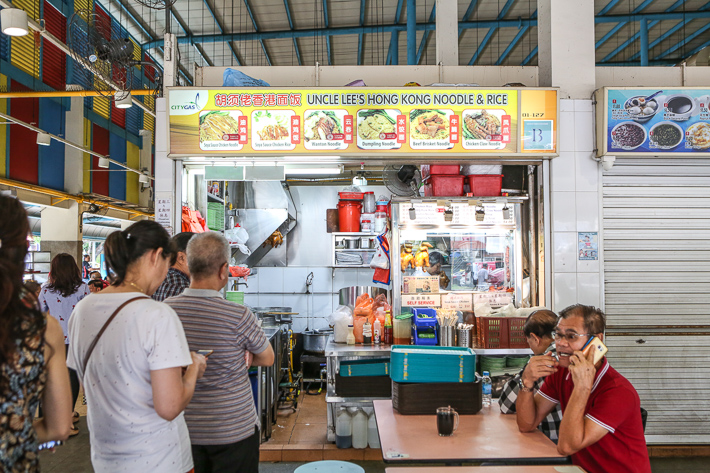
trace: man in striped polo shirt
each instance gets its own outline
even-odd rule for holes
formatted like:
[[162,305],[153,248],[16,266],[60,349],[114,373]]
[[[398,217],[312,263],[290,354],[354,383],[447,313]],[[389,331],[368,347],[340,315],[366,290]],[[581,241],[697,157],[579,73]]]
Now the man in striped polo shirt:
[[164,301],[175,310],[182,321],[190,350],[214,350],[209,358],[209,365],[203,377],[197,383],[194,396],[184,412],[191,440],[195,473],[240,472],[258,472],[260,439],[257,415],[248,375],[248,366],[271,366],[274,362],[274,352],[254,314],[245,306],[225,300],[219,292],[228,282],[228,267],[231,254],[229,244],[221,234],[214,232],[196,234],[187,245],[187,257],[191,280],[190,287],[178,296],[170,298]]

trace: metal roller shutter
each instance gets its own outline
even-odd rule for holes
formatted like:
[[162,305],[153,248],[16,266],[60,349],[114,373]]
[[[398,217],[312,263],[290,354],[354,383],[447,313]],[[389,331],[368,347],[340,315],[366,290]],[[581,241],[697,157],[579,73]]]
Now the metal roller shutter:
[[648,443],[707,443],[710,439],[710,400],[707,395],[707,381],[710,370],[706,360],[710,352],[710,230],[710,158],[670,158],[666,159],[626,158],[617,157],[614,167],[603,175],[603,215],[604,291],[609,359],[614,367],[631,381],[638,391],[642,406],[649,411],[646,433]]

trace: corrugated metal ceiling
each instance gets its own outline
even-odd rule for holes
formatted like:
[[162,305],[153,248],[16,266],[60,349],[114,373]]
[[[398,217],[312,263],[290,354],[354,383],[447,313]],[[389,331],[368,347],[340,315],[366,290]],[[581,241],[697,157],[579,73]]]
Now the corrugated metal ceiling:
[[[391,63],[391,32],[383,30],[389,26],[406,24],[406,0],[178,0],[173,6],[170,29],[180,37],[195,37],[193,43],[180,44],[181,63],[189,73],[194,66],[265,65],[312,65],[316,63],[337,65],[383,65]],[[536,18],[537,4],[536,0],[458,0],[459,22],[509,21],[497,29],[492,23],[460,31],[459,63],[481,65],[537,65],[537,27],[518,24],[520,20]],[[649,65],[677,64],[710,43],[710,22],[708,16],[698,18],[696,12],[710,16],[710,3],[706,0],[595,0],[596,16],[624,15],[675,14],[671,19],[648,18]],[[639,64],[641,27],[640,16],[629,22],[595,23],[597,64]],[[143,44],[162,39],[165,28],[165,11],[150,9],[130,0],[103,0],[104,5]],[[435,64],[435,33],[418,31],[416,41],[420,64]],[[417,5],[417,24],[435,22],[434,0],[418,0]],[[204,35],[241,35],[255,32],[278,32],[277,37],[260,40],[235,40],[203,38]],[[358,26],[375,27],[374,31],[361,35],[355,33],[327,36],[332,29]],[[406,32],[400,32],[398,46],[399,64],[406,64],[407,55]],[[318,32],[294,39],[290,31],[302,32],[314,29]],[[153,54],[159,57],[161,52],[153,50]]]

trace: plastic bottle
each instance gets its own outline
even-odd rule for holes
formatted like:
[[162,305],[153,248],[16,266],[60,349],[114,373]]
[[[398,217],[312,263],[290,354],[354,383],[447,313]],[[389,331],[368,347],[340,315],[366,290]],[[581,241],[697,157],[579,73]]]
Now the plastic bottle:
[[381,325],[379,319],[376,319],[373,326],[373,340],[374,344],[379,345],[381,342]]
[[376,420],[375,416],[374,411],[370,415],[368,421],[368,444],[370,448],[376,449],[380,448],[380,445]]
[[348,327],[348,334],[346,340],[347,345],[354,345],[355,343],[354,328],[353,324],[349,324]]
[[383,334],[383,344],[387,345],[391,345],[393,342],[393,329],[390,311],[387,312]]
[[341,407],[338,412],[336,419],[336,444],[337,448],[352,448],[352,417],[346,408]]
[[358,449],[363,449],[367,447],[368,443],[368,417],[362,409],[358,408],[357,412],[352,420],[352,447]]
[[484,371],[481,382],[482,382],[482,405],[485,407],[491,405],[492,381],[490,375],[488,371]]
[[369,321],[366,321],[363,326],[363,343],[366,345],[372,344],[372,326]]

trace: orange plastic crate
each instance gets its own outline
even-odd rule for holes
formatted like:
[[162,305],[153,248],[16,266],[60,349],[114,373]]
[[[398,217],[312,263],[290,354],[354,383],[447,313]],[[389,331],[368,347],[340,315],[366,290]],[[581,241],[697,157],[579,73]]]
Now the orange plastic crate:
[[505,317],[476,317],[477,344],[479,348],[488,349],[508,348],[508,319]]
[[526,337],[524,333],[524,327],[526,319],[527,318],[516,317],[507,319],[508,325],[508,348],[529,348]]

